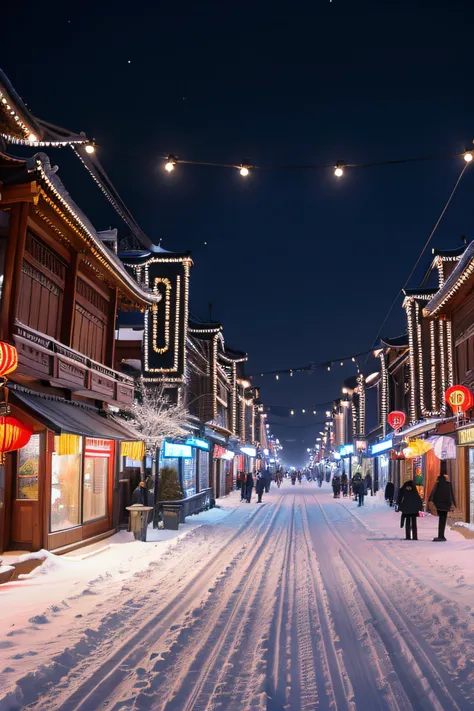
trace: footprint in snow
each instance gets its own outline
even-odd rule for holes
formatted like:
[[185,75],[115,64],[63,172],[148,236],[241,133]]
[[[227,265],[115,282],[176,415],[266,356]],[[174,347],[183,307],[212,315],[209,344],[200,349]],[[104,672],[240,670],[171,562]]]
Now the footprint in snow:
[[49,622],[48,618],[44,614],[42,615],[37,615],[32,617],[28,619],[28,622],[32,623],[34,625],[39,625],[48,624]]

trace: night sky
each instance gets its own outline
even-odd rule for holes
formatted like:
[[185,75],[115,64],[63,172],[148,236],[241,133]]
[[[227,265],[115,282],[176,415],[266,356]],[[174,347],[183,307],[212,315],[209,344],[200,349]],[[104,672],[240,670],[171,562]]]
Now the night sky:
[[[369,349],[392,300],[406,279],[464,164],[461,158],[348,171],[339,181],[331,171],[260,171],[243,180],[236,171],[182,165],[171,175],[165,174],[161,157],[169,153],[191,160],[239,163],[247,157],[256,164],[363,162],[455,153],[465,150],[474,139],[474,98],[472,87],[473,2],[317,0],[310,2],[167,2],[148,10],[147,3],[107,4],[85,0],[68,11],[68,3],[5,2],[2,6],[1,66],[35,115],[97,139],[101,161],[132,212],[151,238],[171,250],[191,250],[195,263],[192,273],[191,310],[205,320],[213,303],[213,317],[223,323],[227,344],[249,352],[249,373],[327,360]],[[343,378],[355,373],[353,365],[310,375],[256,379],[266,403],[309,409],[315,404],[338,396]],[[70,192],[99,229],[123,225],[67,149],[48,150]],[[461,234],[472,240],[474,168],[470,168],[411,284],[415,286],[426,272],[432,246],[448,248],[461,244]],[[314,428],[294,426],[312,422],[311,415],[276,421],[293,425],[273,428],[284,444],[287,463],[299,464],[317,434]],[[384,335],[397,335],[404,330],[403,310],[396,306]]]

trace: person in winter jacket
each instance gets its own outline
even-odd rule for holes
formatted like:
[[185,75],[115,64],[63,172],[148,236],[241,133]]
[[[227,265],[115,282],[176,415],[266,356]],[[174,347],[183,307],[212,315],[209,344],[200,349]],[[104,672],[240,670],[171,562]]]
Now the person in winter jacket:
[[295,485],[296,481],[297,475],[295,471],[293,471],[291,475],[291,479],[292,485]]
[[338,475],[334,475],[333,478],[332,485],[334,498],[339,498],[340,494],[340,478]]
[[264,487],[267,494],[270,490],[272,480],[272,476],[271,472],[269,468],[267,468],[266,471],[263,471],[264,479]]
[[262,469],[257,473],[255,489],[258,496],[258,503],[262,503],[262,496],[266,488],[266,478],[265,473]]
[[360,473],[358,473],[353,477],[352,484],[352,489],[358,503],[359,507],[364,505],[365,490],[365,486],[364,482]]
[[253,482],[253,477],[251,472],[250,472],[246,474],[245,485],[245,498],[248,503],[252,502],[251,501],[252,492],[254,481]]
[[369,489],[371,493],[371,496],[373,496],[373,486],[372,477],[370,471],[366,473],[365,480],[364,479],[365,491],[366,495],[369,495],[368,494]]
[[140,504],[144,506],[153,506],[153,496],[147,485],[146,481],[141,480],[138,485],[133,492],[132,497],[132,504]]
[[414,481],[411,480],[404,483],[399,492],[398,501],[398,507],[402,514],[401,521],[401,528],[405,521],[406,540],[418,540],[417,533],[417,517],[422,508],[422,500],[417,491]]
[[435,505],[439,519],[438,528],[438,537],[433,539],[436,542],[443,542],[447,540],[445,537],[445,531],[448,513],[454,505],[456,506],[452,484],[447,478],[446,474],[441,473],[438,478],[436,483],[430,495],[429,500]]
[[344,471],[341,476],[341,488],[343,496],[343,497],[347,497],[348,493],[348,479],[347,475]]
[[388,481],[386,485],[384,495],[385,500],[388,501],[390,506],[392,507],[393,505],[394,496],[395,492],[395,488],[393,482]]
[[245,500],[246,498],[246,476],[247,476],[245,472],[241,472],[240,486],[241,490],[241,502]]

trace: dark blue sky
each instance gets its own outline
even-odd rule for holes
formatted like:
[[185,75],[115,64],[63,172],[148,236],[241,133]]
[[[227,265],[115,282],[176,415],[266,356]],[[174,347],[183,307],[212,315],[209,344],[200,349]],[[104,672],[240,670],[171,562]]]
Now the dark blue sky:
[[[37,116],[96,137],[103,164],[144,229],[167,249],[191,249],[195,262],[192,277],[192,310],[206,319],[210,300],[214,316],[223,322],[228,344],[249,351],[251,372],[334,358],[370,347],[391,300],[408,275],[462,168],[460,159],[349,171],[338,181],[331,172],[260,172],[243,181],[236,172],[181,165],[172,176],[165,175],[159,157],[169,152],[191,160],[239,162],[248,156],[255,164],[361,162],[463,151],[474,139],[471,38],[474,28],[474,5],[469,0],[373,2],[350,0],[300,2],[160,3],[148,10],[145,3],[107,4],[85,0],[72,12],[65,3],[51,2],[41,10],[35,2],[5,3],[0,63],[22,97]],[[350,365],[336,371],[278,380],[264,377],[262,395],[267,402],[302,408],[338,395],[342,374],[351,375]],[[52,153],[72,194],[99,228],[121,224],[64,150]],[[432,244],[443,247],[458,246],[461,234],[473,239],[473,169],[469,170]],[[298,456],[315,440],[311,429],[274,429]],[[403,329],[403,311],[397,306],[386,330],[393,335]],[[428,253],[412,283],[423,274],[429,261]],[[295,418],[291,425],[309,421]]]

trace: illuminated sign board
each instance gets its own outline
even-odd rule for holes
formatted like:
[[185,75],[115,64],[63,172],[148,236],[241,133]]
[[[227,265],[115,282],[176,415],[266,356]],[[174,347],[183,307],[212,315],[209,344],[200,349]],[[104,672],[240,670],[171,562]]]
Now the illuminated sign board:
[[474,401],[474,397],[471,391],[467,387],[460,385],[452,385],[445,393],[445,399],[455,414],[464,413],[468,410],[473,407]]
[[398,430],[405,424],[406,420],[406,416],[404,412],[400,411],[393,411],[389,413],[387,419],[389,424],[394,430]]
[[[250,457],[256,457],[257,452],[255,447],[247,446],[243,446],[245,447],[241,447],[240,451],[244,454],[249,456]],[[268,450],[263,450],[266,451],[266,452],[268,456]]]
[[474,428],[472,427],[458,431],[458,441],[460,445],[464,445],[474,443]]
[[186,444],[180,444],[165,442],[164,447],[164,457],[179,458],[192,458],[193,455],[191,446]]
[[363,440],[356,440],[355,442],[355,446],[358,452],[359,451],[366,451],[367,449],[367,441]]
[[371,454],[376,455],[391,449],[393,446],[393,441],[392,439],[388,439],[374,444],[371,447]]
[[342,457],[347,456],[353,454],[354,450],[354,445],[350,444],[351,445],[345,445],[341,446],[340,451],[340,453]]
[[196,438],[188,438],[186,441],[186,445],[200,449],[204,451],[209,451],[209,447],[210,447],[208,442],[204,440]]

